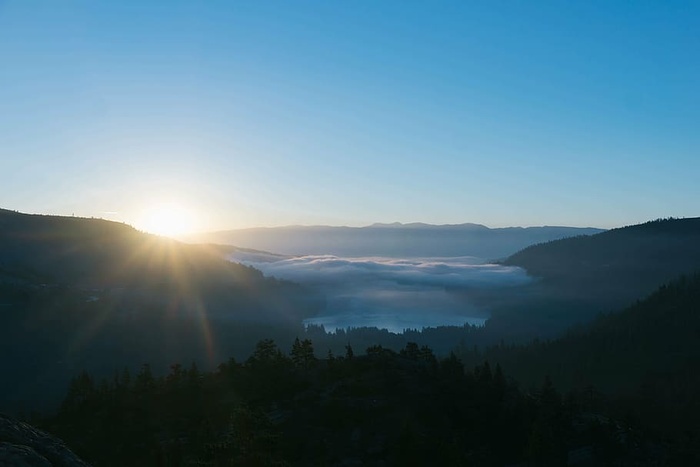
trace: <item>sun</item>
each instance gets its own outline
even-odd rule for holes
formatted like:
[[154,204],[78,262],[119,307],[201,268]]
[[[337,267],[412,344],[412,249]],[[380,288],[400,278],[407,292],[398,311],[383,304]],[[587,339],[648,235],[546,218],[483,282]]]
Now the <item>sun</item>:
[[174,203],[161,203],[152,206],[144,210],[139,226],[143,231],[163,236],[175,237],[191,233],[194,227],[194,217],[191,211],[180,204]]

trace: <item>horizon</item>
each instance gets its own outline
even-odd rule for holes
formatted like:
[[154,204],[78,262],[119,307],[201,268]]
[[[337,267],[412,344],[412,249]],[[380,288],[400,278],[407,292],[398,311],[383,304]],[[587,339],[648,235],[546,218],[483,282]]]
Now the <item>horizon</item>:
[[103,218],[125,223],[149,232],[174,236],[234,229],[304,225],[366,226],[378,222],[459,224],[466,218],[497,229],[508,226],[596,226],[607,229],[665,217],[698,216],[693,200],[700,196],[695,174],[700,172],[700,105],[696,90],[700,69],[689,57],[700,45],[697,21],[700,5],[671,2],[543,4],[448,2],[436,5],[390,1],[372,5],[243,3],[93,2],[86,4],[29,3],[10,0],[0,3],[0,100],[7,108],[0,116],[0,171],[11,175],[0,187],[0,199],[21,211]]
[[440,224],[428,223],[420,221],[396,222],[374,222],[367,224],[358,224],[354,225],[342,224],[298,224],[276,225],[260,225],[248,227],[223,229],[212,231],[200,232],[196,232],[190,235],[196,235],[200,233],[213,233],[237,230],[274,229],[297,228],[321,228],[325,227],[358,229],[376,227],[387,227],[385,228],[400,227],[422,226],[431,227],[458,227],[467,226],[484,227],[488,229],[529,228],[557,228],[561,227],[568,228],[609,230],[613,228],[625,227],[623,225],[607,228],[592,226],[564,225],[558,224],[530,225],[512,225],[508,224],[501,226],[488,225],[477,222],[467,222]]
[[[488,229],[529,228],[562,228],[607,230],[629,226],[638,224],[617,225],[609,228],[587,225],[540,224],[532,225],[518,225],[508,224],[500,226],[489,225],[478,222],[471,222],[467,221],[458,223],[436,224],[420,221],[398,222],[400,221],[386,222],[377,221],[367,224],[358,224],[354,225],[342,224],[297,224],[275,225],[260,225],[238,228],[226,228],[209,231],[196,231],[180,235],[173,235],[172,238],[196,236],[200,234],[224,232],[238,230],[273,229],[298,228],[345,228],[358,229],[376,227],[408,227],[415,226],[438,227],[458,227],[467,226],[484,227]],[[127,225],[145,233],[154,233],[125,221],[111,219],[107,217],[58,214],[43,212],[26,212],[10,208],[0,207],[1,210],[32,216],[47,216],[71,218],[103,220]],[[665,218],[649,219],[640,223],[649,222]],[[171,237],[171,235],[162,234],[162,236]],[[677,218],[684,219],[693,217]]]
[[218,229],[214,230],[190,231],[183,233],[171,233],[152,231],[126,221],[97,216],[85,216],[73,214],[57,214],[45,212],[27,212],[12,208],[0,207],[0,211],[6,211],[28,216],[43,216],[105,221],[126,225],[142,233],[151,234],[180,241],[189,242],[194,238],[204,235],[241,231],[288,229],[312,229],[316,228],[353,229],[405,227],[419,226],[432,227],[457,227],[468,226],[483,227],[490,230],[507,229],[528,229],[547,228],[582,229],[594,229],[602,232],[636,226],[659,221],[700,219],[700,216],[664,216],[629,224],[622,224],[606,227],[591,225],[539,224],[527,225],[516,225],[512,224],[498,225],[489,225],[478,222],[466,222],[443,224],[436,224],[419,221],[399,222],[374,222],[367,224],[350,225],[346,224],[297,224],[275,225],[256,225],[248,227],[239,227]]

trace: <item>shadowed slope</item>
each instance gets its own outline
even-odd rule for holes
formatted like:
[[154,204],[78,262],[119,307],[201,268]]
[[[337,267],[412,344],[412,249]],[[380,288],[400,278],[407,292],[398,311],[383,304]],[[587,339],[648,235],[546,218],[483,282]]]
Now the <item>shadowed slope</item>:
[[212,281],[252,282],[262,278],[261,274],[253,269],[223,261],[219,252],[216,248],[197,245],[185,245],[173,240],[140,232],[128,225],[97,219],[76,218],[23,214],[0,209],[0,265],[6,270],[27,271],[44,280],[65,284],[98,287],[115,287],[176,282],[178,275],[188,275],[188,280],[197,282]]
[[212,246],[190,245],[140,232],[126,225],[102,220],[31,215],[0,210],[0,339],[8,351],[0,354],[0,365],[12,375],[11,384],[0,385],[0,408],[8,406],[6,400],[51,400],[50,393],[59,390],[72,370],[85,367],[103,374],[112,372],[119,364],[138,365],[146,361],[165,366],[173,360],[209,362],[217,361],[248,347],[262,326],[268,334],[270,326],[298,328],[303,318],[314,312],[317,301],[306,289],[291,283],[263,277],[261,271],[225,260],[221,249]]
[[588,288],[592,293],[613,292],[626,295],[630,300],[649,293],[661,284],[675,278],[680,274],[692,272],[700,268],[700,218],[659,220],[612,230],[592,236],[569,238],[529,247],[511,256],[503,264],[524,267],[531,275],[543,278],[545,282],[568,288]]

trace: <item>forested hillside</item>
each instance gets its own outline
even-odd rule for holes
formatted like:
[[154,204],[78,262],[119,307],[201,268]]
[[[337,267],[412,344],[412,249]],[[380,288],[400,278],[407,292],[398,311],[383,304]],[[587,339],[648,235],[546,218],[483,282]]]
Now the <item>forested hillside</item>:
[[472,292],[473,299],[492,311],[492,317],[487,326],[490,334],[508,341],[525,342],[536,337],[555,337],[571,326],[591,321],[600,313],[606,313],[619,310],[652,293],[660,286],[685,274],[691,274],[700,269],[700,218],[685,219],[664,219],[612,230],[594,235],[574,237],[531,246],[504,260],[503,264],[522,267],[536,280],[524,287],[504,293],[489,290]]
[[362,353],[348,345],[342,354],[316,349],[311,339],[297,340],[287,354],[270,339],[259,342],[250,357],[242,363],[232,359],[207,374],[194,365],[172,364],[167,376],[155,376],[151,366],[145,364],[136,375],[125,369],[102,381],[85,372],[75,376],[59,413],[34,420],[65,439],[78,454],[98,465],[229,465],[427,465],[589,465],[688,466],[700,461],[697,395],[700,391],[698,336],[700,328],[700,275],[692,275],[662,287],[650,297],[617,314],[602,316],[590,326],[572,331],[564,338],[518,346],[504,344],[482,351],[464,348],[446,358],[436,357],[430,348],[409,342],[399,353],[375,344]]
[[6,277],[16,273],[16,279],[33,278],[52,284],[87,287],[143,287],[157,285],[162,286],[186,280],[190,286],[201,286],[205,283],[253,284],[263,276],[253,269],[223,261],[218,250],[198,245],[186,245],[169,239],[140,232],[128,225],[105,220],[24,214],[0,209],[0,265]]
[[174,357],[212,363],[239,352],[265,335],[275,335],[275,328],[298,328],[302,318],[313,312],[319,301],[309,291],[291,283],[266,278],[255,269],[226,261],[217,248],[185,244],[140,232],[126,225],[102,220],[20,214],[3,210],[0,214],[0,336],[5,350],[0,357],[0,364],[13,375],[12,381],[4,380],[0,386],[0,408],[16,408],[21,401],[30,406],[55,399],[72,372],[85,368],[109,371],[116,365],[139,365],[145,361],[169,363]]
[[700,376],[697,371],[700,365],[700,273],[678,279],[661,287],[652,295],[620,312],[603,315],[590,325],[572,330],[564,337],[551,341],[540,341],[524,346],[500,345],[475,354],[466,350],[463,355],[467,361],[477,361],[487,358],[502,365],[505,371],[527,386],[536,384],[547,374],[560,389],[586,391],[603,395],[608,399],[607,405],[617,413],[645,423],[670,439],[688,446],[700,446],[700,401],[697,396],[700,392]]
[[587,290],[609,296],[626,296],[630,301],[650,293],[663,283],[673,280],[681,274],[695,272],[700,266],[700,218],[678,219],[669,218],[612,230],[590,236],[574,237],[531,246],[509,257],[504,263],[525,268],[531,275],[543,278],[546,283],[568,289]]

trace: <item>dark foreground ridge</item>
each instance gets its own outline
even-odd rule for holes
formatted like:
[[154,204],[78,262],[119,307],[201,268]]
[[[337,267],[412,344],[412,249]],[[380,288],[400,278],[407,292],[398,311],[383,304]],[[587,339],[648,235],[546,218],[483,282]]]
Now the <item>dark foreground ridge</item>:
[[486,361],[468,370],[454,354],[439,360],[429,348],[410,343],[398,353],[375,344],[359,355],[348,345],[345,355],[316,359],[311,340],[296,341],[287,355],[271,340],[262,340],[244,364],[231,360],[212,372],[202,372],[194,365],[188,368],[175,364],[167,376],[155,377],[147,364],[135,376],[125,371],[99,383],[85,372],[74,379],[59,412],[38,422],[61,436],[84,458],[99,466],[319,466],[459,466],[666,465],[673,450],[643,428],[642,424],[630,422],[599,405],[591,404],[587,393],[560,394],[547,377],[535,389],[526,391]]
[[88,467],[89,465],[76,456],[61,440],[37,429],[27,423],[21,422],[0,414],[0,466],[25,467]]

